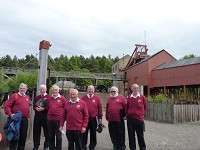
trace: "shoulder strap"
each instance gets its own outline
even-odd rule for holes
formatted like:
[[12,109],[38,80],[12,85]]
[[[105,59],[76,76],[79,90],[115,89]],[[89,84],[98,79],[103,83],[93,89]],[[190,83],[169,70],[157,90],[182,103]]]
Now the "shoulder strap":
[[15,103],[18,98],[18,93],[15,93],[14,101],[12,105],[12,107],[13,107]]
[[19,99],[18,98],[18,93],[15,93],[15,100]]

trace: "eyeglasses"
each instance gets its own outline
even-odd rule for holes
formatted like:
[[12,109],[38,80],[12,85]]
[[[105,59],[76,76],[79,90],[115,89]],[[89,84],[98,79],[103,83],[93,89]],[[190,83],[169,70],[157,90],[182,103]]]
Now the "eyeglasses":
[[110,91],[111,93],[115,93],[117,91]]

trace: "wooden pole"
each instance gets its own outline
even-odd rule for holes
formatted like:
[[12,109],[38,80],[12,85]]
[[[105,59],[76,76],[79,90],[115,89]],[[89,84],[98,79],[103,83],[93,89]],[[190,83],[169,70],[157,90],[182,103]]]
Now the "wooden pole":
[[47,69],[48,55],[48,51],[50,46],[51,46],[48,41],[43,40],[43,41],[40,42],[39,51],[40,49],[39,58],[38,74],[37,87],[37,96],[39,93],[39,89],[40,85],[44,84],[45,85],[46,85],[47,73]]

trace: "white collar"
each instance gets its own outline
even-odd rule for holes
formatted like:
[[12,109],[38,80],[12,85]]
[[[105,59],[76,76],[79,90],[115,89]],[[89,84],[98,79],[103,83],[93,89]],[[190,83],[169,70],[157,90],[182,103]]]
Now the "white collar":
[[87,94],[87,96],[88,98],[92,98],[94,95],[95,94],[91,94],[91,97],[90,96],[90,94]]
[[42,94],[40,93],[41,96],[46,96],[47,94],[48,93]]
[[26,94],[23,95],[19,92],[17,93],[21,96],[26,96]]
[[52,95],[53,98],[56,99],[62,96],[59,94],[57,94],[59,95],[55,97]]
[[134,97],[133,92],[130,97],[136,98],[141,96],[140,95],[139,93],[135,96]]
[[70,98],[69,102],[73,104],[74,104],[80,101],[79,97],[78,99],[77,97],[76,101],[72,101]]

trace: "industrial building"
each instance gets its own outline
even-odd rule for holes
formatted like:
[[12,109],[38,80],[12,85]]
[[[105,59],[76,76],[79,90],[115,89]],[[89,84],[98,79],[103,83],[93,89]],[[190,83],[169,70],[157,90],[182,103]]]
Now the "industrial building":
[[166,50],[162,50],[151,56],[150,57],[147,53],[148,50],[146,45],[142,45],[136,44],[135,49],[127,65],[125,70],[125,74],[126,82],[125,82],[127,89],[125,90],[129,91],[132,84],[136,83],[142,87],[142,91],[145,96],[150,96],[155,95],[161,93],[165,95],[169,99],[176,99],[176,103],[180,102],[181,96],[185,103],[198,103],[200,99],[200,57],[193,58],[184,60],[177,60],[170,54]]

